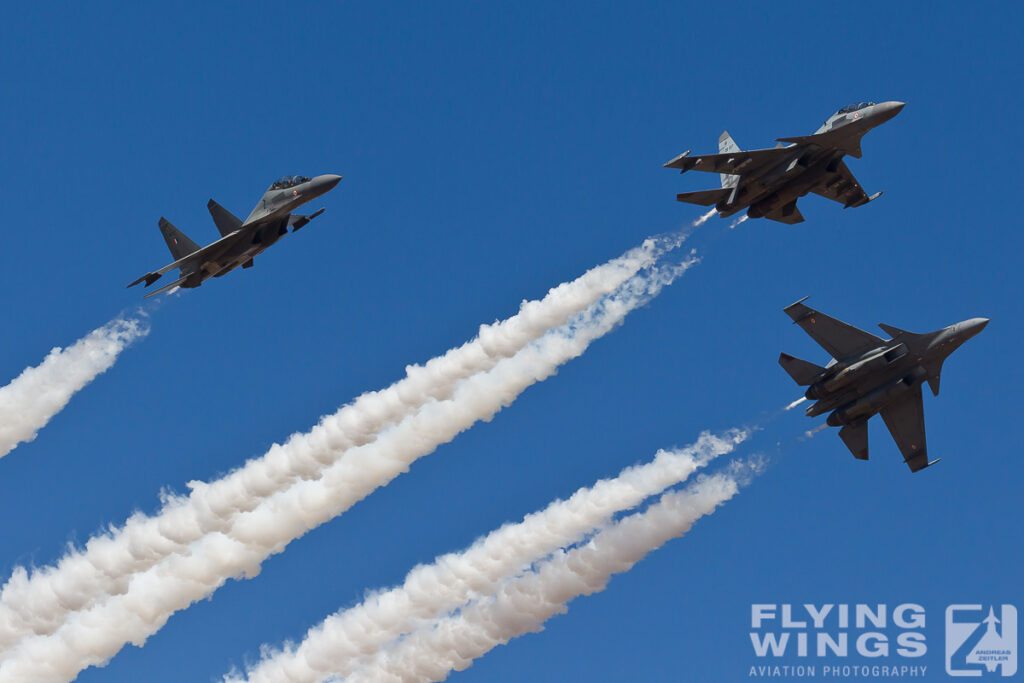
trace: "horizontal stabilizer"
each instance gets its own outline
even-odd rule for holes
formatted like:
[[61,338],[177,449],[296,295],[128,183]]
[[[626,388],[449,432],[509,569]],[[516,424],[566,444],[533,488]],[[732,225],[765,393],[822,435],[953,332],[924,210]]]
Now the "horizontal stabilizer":
[[825,370],[825,368],[785,353],[781,353],[779,359],[779,363],[783,368],[799,386],[807,386],[813,383],[817,377],[821,375]]
[[715,189],[677,194],[677,201],[706,206],[712,206],[717,204],[721,201],[728,199],[732,192],[732,187],[727,187]]
[[803,136],[776,138],[779,142],[809,145],[815,145],[824,149],[830,148],[839,150],[856,158],[862,158],[860,138],[846,133],[841,128],[835,130],[817,134]]
[[862,421],[854,424],[844,426],[839,432],[840,437],[856,459],[867,460],[869,456],[868,441],[868,433],[867,420]]
[[185,282],[191,275],[191,273],[184,275],[177,280],[162,287],[144,296],[144,298],[149,298],[157,295],[179,286]]
[[154,282],[162,277],[160,273],[148,273],[134,281],[126,287],[131,287],[136,285],[145,280],[146,284],[144,285],[147,287],[151,285]]
[[237,217],[214,200],[210,199],[207,206],[213,220],[221,235],[226,236],[239,229],[242,224],[242,220]]

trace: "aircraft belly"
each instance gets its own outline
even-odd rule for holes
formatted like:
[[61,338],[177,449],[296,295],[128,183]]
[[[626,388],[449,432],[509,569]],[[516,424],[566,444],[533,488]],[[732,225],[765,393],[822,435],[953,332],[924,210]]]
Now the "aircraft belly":
[[828,395],[807,409],[807,414],[812,417],[832,411],[847,405],[877,390],[910,373],[917,364],[916,360],[896,363],[891,366],[869,374],[840,389],[834,395]]
[[785,164],[772,170],[769,176],[763,175],[757,178],[752,179],[748,186],[750,188],[743,198],[744,206],[751,206],[771,199],[770,206],[762,207],[765,214],[773,207],[782,205],[802,195],[799,191],[793,193],[790,189],[806,175],[807,169],[799,165],[786,169],[797,160],[792,158]]

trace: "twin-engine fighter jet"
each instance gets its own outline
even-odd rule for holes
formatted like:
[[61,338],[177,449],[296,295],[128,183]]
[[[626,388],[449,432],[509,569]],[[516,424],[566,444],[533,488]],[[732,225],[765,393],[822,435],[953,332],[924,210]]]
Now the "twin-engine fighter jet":
[[207,206],[222,238],[204,247],[200,247],[164,218],[160,218],[159,227],[175,261],[132,282],[128,288],[144,281],[147,287],[169,271],[178,267],[180,275],[179,279],[147,295],[147,298],[176,287],[191,288],[198,287],[208,278],[222,276],[239,266],[246,268],[253,267],[253,258],[279,240],[291,228],[296,231],[324,212],[323,207],[310,215],[291,214],[294,209],[324,194],[336,186],[342,180],[340,175],[327,174],[310,178],[296,175],[283,177],[271,185],[246,219],[242,221],[212,199]]
[[821,313],[803,304],[804,298],[783,310],[834,358],[824,368],[784,353],[780,354],[779,363],[799,386],[809,386],[805,398],[818,401],[806,409],[806,414],[813,417],[832,411],[827,420],[829,426],[842,426],[838,434],[856,458],[868,460],[868,418],[879,412],[911,470],[916,472],[939,461],[928,461],[927,454],[921,385],[926,379],[934,395],[938,395],[941,369],[945,359],[963,343],[979,333],[990,320],[983,318],[973,318],[931,333],[916,334],[883,324],[881,328],[893,338],[885,340]]
[[780,138],[777,148],[742,151],[726,131],[719,138],[719,154],[690,157],[689,150],[663,165],[669,168],[721,173],[721,188],[677,194],[678,201],[705,206],[715,206],[721,217],[728,217],[746,208],[749,218],[763,217],[788,224],[800,223],[804,219],[797,207],[797,199],[811,192],[843,204],[844,208],[861,206],[880,196],[881,192],[868,196],[843,161],[845,155],[861,158],[861,138],[870,130],[897,115],[905,105],[900,101],[876,103],[870,102],[855,103],[838,110],[812,135]]

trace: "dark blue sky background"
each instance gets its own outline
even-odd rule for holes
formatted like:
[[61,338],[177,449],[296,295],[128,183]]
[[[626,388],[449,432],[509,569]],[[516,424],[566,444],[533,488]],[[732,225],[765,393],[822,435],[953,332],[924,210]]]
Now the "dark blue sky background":
[[928,607],[928,655],[919,662],[942,670],[942,610],[954,602],[1021,603],[1020,455],[1021,223],[1021,9],[1018,3],[414,3],[123,3],[104,5],[36,3],[6,13],[0,35],[5,226],[0,268],[6,326],[0,340],[0,377],[9,378],[141,300],[125,283],[170,260],[155,224],[162,214],[201,244],[217,235],[204,206],[210,196],[243,217],[273,179],[284,174],[343,173],[342,184],[319,202],[328,213],[242,271],[165,301],[152,317],[152,333],[71,402],[37,438],[0,460],[0,569],[47,562],[135,509],[156,510],[160,488],[215,478],[365,391],[382,387],[533,297],[655,234],[692,222],[699,208],[674,202],[676,192],[714,187],[716,176],[675,174],[660,165],[686,148],[710,154],[723,127],[745,148],[771,146],[775,137],[809,134],[834,110],[852,100],[906,100],[905,111],[864,139],[864,157],[848,163],[867,191],[886,190],[879,202],[850,211],[812,195],[800,203],[807,222],[794,227],[758,220],[730,232],[715,218],[693,238],[705,261],[617,330],[487,424],[477,426],[344,515],[294,543],[254,580],[230,583],[209,600],[175,616],[144,648],[127,647],[105,668],[86,671],[80,681],[207,681],[257,655],[259,644],[292,638],[371,588],[393,584],[414,566],[666,447],[691,442],[701,430],[732,427],[800,396],[775,360],[782,349],[820,363],[828,358],[780,310],[805,294],[813,305],[865,329],[882,322],[921,332],[979,315],[993,323],[947,362],[940,397],[925,396],[930,451],[942,464],[912,477],[881,424],[871,424],[872,460],[857,463],[831,430],[801,444],[792,440],[817,422],[792,413],[771,424],[755,445],[778,454],[768,472],[710,518],[535,634],[493,652],[453,680],[724,680],[744,677],[754,659],[748,636],[751,602],[916,602]]

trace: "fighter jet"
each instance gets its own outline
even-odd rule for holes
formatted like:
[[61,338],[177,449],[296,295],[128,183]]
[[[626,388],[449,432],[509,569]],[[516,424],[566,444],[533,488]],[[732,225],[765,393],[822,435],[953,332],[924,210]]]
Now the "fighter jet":
[[280,239],[289,229],[296,231],[324,212],[323,207],[310,215],[291,214],[294,209],[324,194],[336,186],[342,180],[340,175],[326,174],[312,178],[296,175],[283,177],[271,185],[244,222],[212,199],[208,203],[208,208],[222,238],[201,248],[162,216],[158,224],[173,258],[173,262],[132,282],[128,288],[144,281],[146,288],[171,269],[179,269],[180,278],[147,295],[147,298],[176,287],[191,288],[198,287],[208,278],[222,276],[239,266],[249,268],[253,266],[255,257]]
[[806,409],[806,415],[813,417],[832,411],[827,420],[829,426],[841,426],[839,436],[857,459],[868,460],[868,419],[879,412],[911,470],[916,472],[937,462],[927,459],[921,383],[927,381],[934,395],[938,395],[942,364],[949,355],[966,341],[979,333],[990,321],[985,318],[972,318],[931,333],[916,334],[883,324],[879,326],[893,338],[885,340],[821,313],[803,304],[804,298],[783,310],[834,358],[824,368],[782,352],[778,361],[799,386],[809,386],[804,397],[817,401]]
[[897,115],[905,105],[901,102],[860,102],[838,109],[813,135],[781,138],[776,148],[741,151],[727,131],[719,137],[719,154],[690,157],[688,150],[665,164],[669,168],[720,173],[721,188],[677,194],[678,201],[705,206],[715,206],[721,217],[728,217],[746,208],[749,218],[763,217],[787,224],[801,223],[804,219],[797,207],[797,199],[811,192],[843,204],[844,208],[861,206],[877,198],[881,192],[868,196],[844,162],[844,155],[861,158],[861,138],[870,130]]

